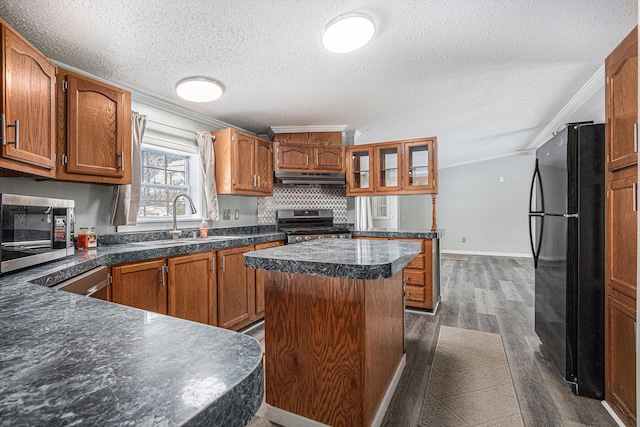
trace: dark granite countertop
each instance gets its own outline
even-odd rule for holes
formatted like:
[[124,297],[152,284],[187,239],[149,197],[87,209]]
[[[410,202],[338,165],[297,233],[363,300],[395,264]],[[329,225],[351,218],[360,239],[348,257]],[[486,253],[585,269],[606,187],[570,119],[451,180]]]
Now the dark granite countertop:
[[0,425],[22,426],[43,425],[126,425],[149,426],[203,425],[243,426],[252,418],[261,403],[263,393],[262,352],[260,344],[248,336],[219,328],[54,290],[47,287],[101,265],[109,265],[254,244],[284,239],[281,233],[266,233],[257,235],[229,236],[192,241],[131,243],[78,252],[74,256],[0,277]]
[[401,271],[420,251],[420,245],[415,242],[387,241],[374,241],[350,239],[322,239],[250,252],[244,255],[245,265],[252,268],[266,270],[287,272],[308,275],[338,277],[371,280],[387,278],[392,276]]
[[351,232],[354,237],[376,237],[399,238],[431,239],[441,239],[444,235],[444,229],[439,229],[435,231],[427,230],[382,229],[374,228],[372,229],[353,229]]

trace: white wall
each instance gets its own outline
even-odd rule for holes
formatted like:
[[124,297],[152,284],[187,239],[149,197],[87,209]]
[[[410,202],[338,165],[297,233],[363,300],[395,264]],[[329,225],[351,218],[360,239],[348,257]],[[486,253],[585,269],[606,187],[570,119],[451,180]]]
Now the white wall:
[[[528,211],[530,183],[535,164],[535,156],[522,154],[439,170],[439,194],[437,200],[437,212],[438,228],[446,229],[441,248],[443,252],[513,254],[530,256],[530,247],[528,229]],[[426,208],[426,204],[421,201],[419,210]],[[413,208],[412,215],[418,210]],[[401,217],[405,214],[402,210]]]

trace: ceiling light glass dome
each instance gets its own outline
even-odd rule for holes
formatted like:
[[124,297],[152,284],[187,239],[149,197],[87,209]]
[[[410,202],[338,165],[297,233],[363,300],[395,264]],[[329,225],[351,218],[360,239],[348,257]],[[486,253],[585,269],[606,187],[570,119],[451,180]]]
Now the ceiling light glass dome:
[[367,15],[360,13],[348,13],[337,17],[332,20],[325,26],[322,36],[322,43],[325,49],[331,52],[338,53],[346,53],[354,51],[366,45],[373,37],[375,33],[375,25],[372,18]]
[[224,90],[221,84],[214,80],[204,77],[190,77],[182,80],[176,84],[176,92],[180,98],[193,102],[210,102],[218,99],[223,95]]

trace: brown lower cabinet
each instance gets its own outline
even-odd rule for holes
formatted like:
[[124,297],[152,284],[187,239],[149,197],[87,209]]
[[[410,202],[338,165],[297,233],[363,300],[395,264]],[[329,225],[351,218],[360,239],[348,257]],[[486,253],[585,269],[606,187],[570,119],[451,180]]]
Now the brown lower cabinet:
[[282,245],[282,241],[226,249],[215,252],[211,251],[160,259],[126,264],[112,267],[112,301],[129,306],[234,330],[238,330],[264,317],[264,272],[244,267],[244,253],[250,251]]
[[218,325],[224,328],[238,330],[264,317],[264,272],[244,267],[244,253],[251,251],[282,245],[282,242],[271,242],[252,246],[246,246],[218,251]]
[[166,279],[164,274],[165,268],[165,259],[140,262],[112,267],[112,301],[121,304],[163,314],[167,314],[167,300]]
[[217,325],[216,287],[215,262],[215,252],[203,252],[189,255],[173,257],[167,260],[168,272],[168,315],[207,324]]

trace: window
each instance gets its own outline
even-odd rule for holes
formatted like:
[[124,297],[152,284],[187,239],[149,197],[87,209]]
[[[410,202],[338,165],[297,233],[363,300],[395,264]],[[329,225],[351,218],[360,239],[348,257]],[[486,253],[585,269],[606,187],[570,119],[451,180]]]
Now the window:
[[389,203],[388,196],[372,196],[372,215],[373,219],[389,219]]
[[[200,179],[198,175],[199,156],[191,152],[172,149],[146,143],[142,146],[141,157],[141,185],[140,204],[138,212],[138,220],[143,222],[148,221],[166,220],[172,218],[172,200],[177,194],[185,193],[191,196],[196,206],[199,206]],[[190,214],[188,207],[188,202],[184,197],[177,200],[176,213],[178,217],[188,218]]]

